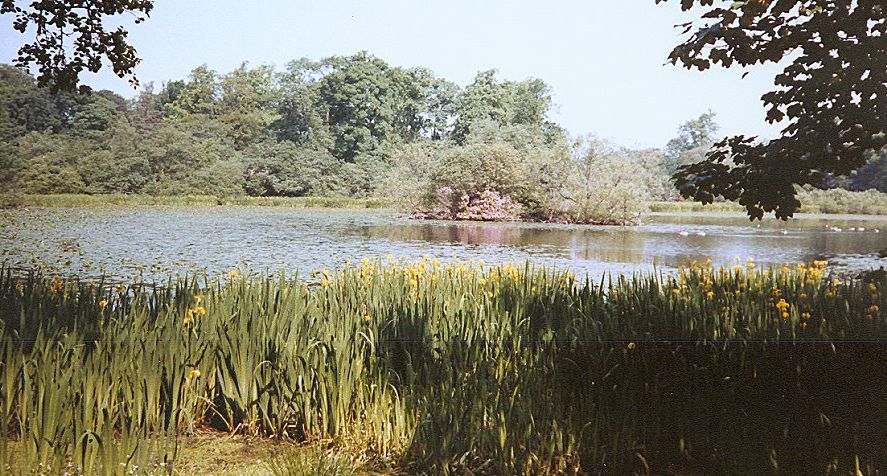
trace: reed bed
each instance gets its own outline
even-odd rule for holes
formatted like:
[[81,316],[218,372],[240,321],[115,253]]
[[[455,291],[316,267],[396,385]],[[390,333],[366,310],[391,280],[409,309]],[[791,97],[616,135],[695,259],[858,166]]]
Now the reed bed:
[[[113,286],[0,270],[0,472],[56,474],[174,474],[180,437],[201,426],[303,442],[320,442],[366,461],[412,473],[537,474],[709,473],[872,473],[887,470],[887,352],[882,283],[830,277],[825,262],[759,271],[751,261],[726,270],[695,264],[673,275],[616,276],[595,282],[543,267],[441,262],[428,258],[413,262],[371,261],[305,277],[230,274],[221,280],[182,278],[158,289],[142,283]],[[287,475],[286,460],[271,464],[275,473]]]

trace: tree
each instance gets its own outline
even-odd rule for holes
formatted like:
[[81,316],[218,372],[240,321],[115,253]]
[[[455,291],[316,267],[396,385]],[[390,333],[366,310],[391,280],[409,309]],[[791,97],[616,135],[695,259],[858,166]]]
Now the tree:
[[120,117],[105,133],[96,134],[91,142],[95,146],[82,151],[78,167],[79,171],[88,193],[141,193],[151,177],[151,165],[143,144],[145,137],[124,118]]
[[327,119],[335,142],[334,149],[338,158],[353,163],[359,155],[372,153],[384,143],[398,142],[398,125],[399,89],[392,75],[391,69],[384,61],[363,52],[347,58],[336,57],[326,60],[332,69],[321,81],[320,97],[327,108]]
[[67,99],[53,94],[46,88],[37,87],[32,77],[20,69],[6,65],[0,65],[0,139],[10,140],[33,131],[60,131],[65,125],[66,120],[64,108],[67,103]]
[[[727,68],[735,64],[746,67],[761,63],[785,61],[789,63],[775,79],[776,88],[763,96],[769,122],[787,121],[780,137],[767,141],[742,135],[726,138],[716,144],[704,161],[681,167],[674,181],[684,196],[709,204],[718,195],[746,206],[749,217],[760,219],[765,212],[774,211],[777,217],[785,219],[797,211],[796,185],[817,185],[830,174],[847,175],[865,164],[866,154],[885,145],[887,130],[887,7],[882,0],[745,0],[741,1],[681,0],[681,8],[687,11],[696,5],[711,6],[702,16],[703,22],[690,37],[671,52],[669,59],[690,69],[705,70],[715,63]],[[684,24],[686,34],[694,29],[694,23]]]
[[441,139],[448,135],[453,118],[454,98],[457,88],[453,83],[436,77],[426,68],[405,68],[393,67],[364,51],[349,57],[332,57],[317,61],[302,59],[289,63],[284,71],[277,75],[278,89],[277,107],[278,117],[272,126],[277,132],[278,139],[289,140],[314,147],[325,147],[339,159],[351,163],[363,156],[384,160],[389,158],[388,152],[403,144],[424,138]]
[[423,118],[423,135],[434,140],[438,140],[448,137],[452,130],[452,122],[455,116],[455,102],[459,89],[456,84],[445,79],[431,77],[426,85],[426,103],[424,112],[421,114]]
[[[151,179],[143,188],[144,193],[160,195],[193,194],[233,195],[241,192],[242,168],[238,168],[237,173],[231,174],[231,164],[239,163],[241,158],[224,132],[224,128],[216,121],[191,121],[167,120],[155,128],[141,135],[133,145],[133,149],[129,154],[144,158],[150,166],[149,175]],[[216,177],[210,170],[220,172]]]
[[491,125],[495,127],[510,126],[524,126],[530,131],[541,138],[553,138],[551,132],[560,128],[551,128],[552,124],[545,120],[551,105],[550,88],[541,80],[533,79],[520,82],[498,81],[495,70],[478,72],[474,80],[458,95],[455,105],[456,118],[453,130],[453,139],[461,145],[470,141],[470,136],[480,128],[489,129]]
[[247,194],[255,196],[292,196],[327,195],[341,188],[339,173],[342,165],[324,149],[301,146],[290,141],[276,142],[269,141],[255,146],[247,152],[244,187]]
[[472,130],[472,126],[485,121],[489,121],[499,125],[506,124],[507,93],[506,88],[499,83],[495,76],[495,69],[476,73],[474,81],[463,90],[459,95],[456,102],[457,119],[455,123],[453,132],[454,138],[460,144],[465,143]]
[[876,153],[872,153],[865,166],[861,167],[851,178],[850,188],[857,190],[864,190],[875,189],[881,192],[887,193],[887,147]]
[[24,136],[17,141],[18,146],[16,154],[20,163],[16,180],[17,184],[16,189],[28,193],[81,193],[85,191],[85,186],[77,169],[77,162],[83,155],[83,144],[63,135],[49,132],[33,132]]
[[199,115],[210,116],[217,114],[220,89],[218,74],[204,64],[192,70],[188,81],[183,84],[176,82],[168,83],[161,94],[162,99],[169,98],[170,102],[165,104],[168,114],[177,118],[186,119]]
[[109,91],[104,94],[95,93],[78,96],[78,103],[72,108],[70,121],[72,130],[78,134],[87,135],[108,130],[117,120],[122,113],[120,104],[114,100],[115,94]]
[[637,177],[641,187],[645,189],[650,200],[677,200],[679,196],[670,178],[670,174],[666,172],[667,162],[665,155],[661,149],[653,148],[637,149],[625,148],[620,151],[638,172]]
[[649,198],[649,185],[653,180],[649,170],[644,170],[625,150],[591,136],[579,140],[574,148],[574,158],[570,172],[562,192],[564,201],[564,212],[573,222],[624,225],[637,222],[640,215],[645,209],[646,202]]
[[678,135],[667,143],[664,156],[666,172],[671,175],[677,172],[680,167],[704,160],[707,152],[715,142],[718,129],[718,125],[715,120],[715,113],[709,111],[702,114],[697,118],[690,120],[682,124],[678,130]]
[[443,146],[441,141],[431,141],[427,140],[401,146],[395,153],[399,160],[387,173],[381,184],[382,194],[394,205],[406,211],[413,212],[423,209],[425,196],[429,191],[432,174],[438,165]]
[[288,140],[300,144],[311,144],[331,150],[333,143],[327,117],[327,109],[320,97],[320,81],[328,68],[324,63],[303,58],[288,63],[284,71],[277,74],[278,96],[276,100],[277,110],[277,118],[271,126],[276,133],[279,140]]
[[139,133],[144,133],[156,129],[164,120],[162,112],[163,106],[160,101],[159,95],[154,94],[153,83],[147,83],[139,93],[132,106],[128,115],[131,123]]
[[439,160],[435,161],[435,167],[428,180],[429,187],[427,191],[425,201],[432,214],[450,218],[470,217],[466,213],[470,207],[477,206],[493,192],[496,198],[505,199],[509,205],[517,201],[523,196],[530,180],[526,173],[523,157],[514,147],[505,143],[492,144],[474,144],[453,148],[445,152]]
[[[39,69],[38,84],[60,90],[72,91],[77,88],[80,73],[84,70],[97,73],[105,59],[109,61],[115,74],[122,78],[129,76],[132,84],[138,84],[132,70],[140,61],[127,39],[128,33],[121,25],[112,31],[106,28],[109,19],[126,13],[133,14],[136,25],[145,20],[153,8],[153,0],[53,0],[31,1],[0,0],[0,14],[13,14],[13,28],[23,34],[34,30],[34,40],[19,47],[16,65],[26,69],[35,64]],[[83,90],[89,89],[84,86],[79,86]]]
[[220,84],[221,94],[219,109],[219,119],[228,126],[235,145],[239,148],[258,142],[265,134],[270,124],[276,120],[276,112],[273,107],[273,103],[276,91],[273,85],[273,72],[271,67],[263,66],[253,69],[248,69],[245,62],[240,67],[229,73],[222,76]]
[[417,67],[408,69],[394,68],[390,69],[390,76],[395,92],[395,126],[399,138],[407,142],[412,142],[421,137],[440,139],[446,136],[454,113],[455,92],[459,89],[455,84],[443,79],[434,77],[433,73],[426,68]]

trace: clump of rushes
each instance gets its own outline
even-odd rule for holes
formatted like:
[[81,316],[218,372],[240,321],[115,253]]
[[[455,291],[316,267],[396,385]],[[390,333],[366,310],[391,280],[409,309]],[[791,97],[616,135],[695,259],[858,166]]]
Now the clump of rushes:
[[825,262],[763,270],[750,263],[716,270],[708,263],[694,264],[670,275],[614,276],[595,282],[549,268],[467,262],[444,263],[428,257],[413,262],[369,261],[302,279],[233,273],[218,281],[180,279],[160,289],[139,283],[114,287],[0,269],[0,472],[129,473],[175,471],[178,436],[199,426],[307,442],[322,442],[357,456],[355,461],[389,463],[410,472],[496,474],[716,472],[745,473],[877,472],[887,470],[887,330],[885,294],[877,283],[831,277]]

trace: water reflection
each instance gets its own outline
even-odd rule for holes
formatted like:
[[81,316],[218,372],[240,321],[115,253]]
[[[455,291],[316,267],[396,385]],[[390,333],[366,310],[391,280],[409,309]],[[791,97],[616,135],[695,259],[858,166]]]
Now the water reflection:
[[[742,261],[750,257],[761,263],[780,264],[825,259],[837,260],[836,265],[857,268],[864,262],[866,267],[884,264],[875,254],[887,244],[885,237],[876,226],[862,227],[862,223],[878,224],[874,220],[855,217],[835,220],[816,217],[798,219],[784,222],[772,219],[753,224],[743,217],[729,216],[684,216],[654,215],[644,225],[637,227],[607,227],[528,224],[498,224],[427,222],[372,224],[351,228],[348,232],[367,239],[400,242],[416,241],[457,245],[497,245],[517,248],[532,256],[536,255],[563,260],[621,264],[658,265],[671,268],[695,260],[711,259],[720,265],[730,265],[738,256]],[[843,232],[851,228],[865,228],[865,231]],[[836,226],[842,228],[842,232],[833,231]]]
[[427,254],[444,259],[482,258],[489,262],[532,260],[593,275],[671,269],[694,260],[712,259],[718,265],[731,265],[736,257],[751,257],[763,265],[829,259],[837,269],[852,271],[887,265],[887,260],[877,258],[877,252],[887,246],[887,221],[855,218],[827,219],[811,217],[784,222],[771,219],[756,224],[737,216],[709,216],[650,215],[640,227],[608,227],[529,224],[458,223],[435,221],[412,221],[387,211],[344,211],[261,208],[114,208],[0,210],[0,260],[17,265],[46,264],[66,273],[88,275],[103,273],[125,277],[141,272],[146,278],[163,280],[167,275],[204,269],[213,276],[237,266],[249,266],[257,270],[301,269],[305,271],[340,266],[346,261],[387,256],[415,257]]

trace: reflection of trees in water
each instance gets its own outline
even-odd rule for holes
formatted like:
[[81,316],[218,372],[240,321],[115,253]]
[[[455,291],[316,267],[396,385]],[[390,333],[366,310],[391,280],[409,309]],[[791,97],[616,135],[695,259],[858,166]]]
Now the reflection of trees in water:
[[804,237],[803,242],[805,247],[811,250],[822,251],[830,253],[852,253],[869,252],[874,253],[887,246],[887,237],[884,233],[862,232],[844,232],[842,233],[820,233]]
[[520,247],[531,245],[545,245],[568,246],[570,232],[554,230],[541,230],[498,224],[478,224],[456,223],[447,225],[431,224],[401,225],[384,225],[361,227],[360,234],[368,238],[383,238],[392,240],[409,241],[446,242],[470,244],[490,244]]
[[508,228],[503,226],[471,225],[456,225],[449,228],[449,233],[450,241],[472,244],[502,244],[514,246],[521,246],[524,242],[522,230],[515,228]]
[[648,257],[645,252],[649,236],[641,233],[627,232],[604,232],[592,233],[572,233],[570,247],[570,257],[574,259],[595,260],[609,262],[621,262],[638,263],[651,261],[653,257]]
[[604,230],[571,230],[551,228],[536,228],[497,224],[454,223],[445,225],[434,224],[369,226],[361,228],[360,234],[371,239],[385,239],[403,241],[447,242],[467,244],[512,246],[518,248],[531,248],[528,252],[533,253],[533,248],[538,248],[547,255],[573,259],[596,260],[611,262],[637,262],[650,261],[645,259],[645,246],[650,239],[649,235],[635,232]]
[[[640,263],[673,267],[711,258],[716,265],[732,265],[734,257],[753,257],[761,264],[798,263],[836,254],[875,253],[887,246],[887,233],[859,232],[832,233],[806,223],[792,222],[790,227],[796,230],[787,236],[777,232],[776,226],[769,222],[761,233],[730,233],[732,226],[749,227],[747,220],[732,219],[709,219],[711,225],[728,227],[719,231],[727,234],[712,234],[710,229],[708,236],[680,236],[676,233],[646,230],[614,228],[606,229],[595,228],[577,229],[537,227],[511,224],[487,223],[428,223],[377,225],[361,227],[353,231],[370,239],[506,246],[524,250],[529,254],[572,260],[596,261],[603,263]],[[670,217],[669,222],[699,226],[692,218]]]

